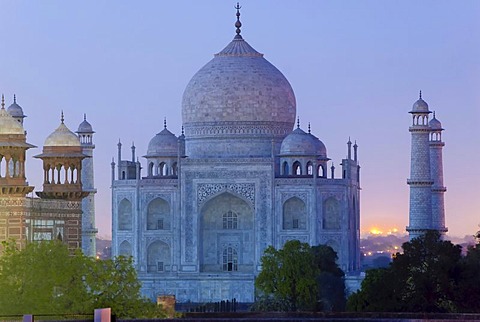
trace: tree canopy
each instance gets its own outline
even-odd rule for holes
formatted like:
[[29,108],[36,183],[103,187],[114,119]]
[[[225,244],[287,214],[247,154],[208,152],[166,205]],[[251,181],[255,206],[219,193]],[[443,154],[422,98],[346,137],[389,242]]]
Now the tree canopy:
[[160,317],[164,314],[157,305],[149,300],[141,297],[140,292],[141,285],[137,278],[136,272],[131,258],[119,257],[103,261],[84,256],[80,251],[70,254],[67,246],[59,241],[44,241],[27,244],[23,250],[17,249],[14,243],[4,243],[4,251],[0,259],[0,314],[92,314],[95,308],[112,307],[112,313],[121,318]]
[[286,241],[283,248],[278,250],[271,246],[267,247],[261,259],[262,269],[255,282],[256,287],[260,292],[255,306],[257,310],[280,311],[312,310],[322,309],[329,310],[337,310],[342,309],[345,301],[344,290],[343,272],[338,267],[336,263],[337,256],[331,247],[322,245],[313,247],[306,243],[302,243],[297,240]]
[[449,241],[443,240],[438,232],[433,230],[427,232],[423,235],[403,244],[403,254],[397,253],[389,267],[378,269],[368,270],[361,289],[348,298],[348,309],[356,311],[424,312],[480,312],[480,250],[478,245],[470,247],[466,255],[462,257],[461,246],[453,244]]

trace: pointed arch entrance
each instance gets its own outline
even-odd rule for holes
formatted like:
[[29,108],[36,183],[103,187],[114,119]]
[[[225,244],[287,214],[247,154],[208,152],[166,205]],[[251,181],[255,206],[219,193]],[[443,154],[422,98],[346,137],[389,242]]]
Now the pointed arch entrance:
[[214,197],[205,203],[201,209],[200,213],[199,234],[199,253],[200,271],[205,272],[252,272],[254,259],[254,211],[251,205],[241,198],[229,192],[224,192]]

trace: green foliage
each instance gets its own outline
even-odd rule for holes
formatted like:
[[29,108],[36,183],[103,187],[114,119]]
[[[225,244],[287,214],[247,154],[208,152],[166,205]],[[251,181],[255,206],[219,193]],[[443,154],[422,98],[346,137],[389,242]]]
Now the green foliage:
[[429,231],[421,236],[403,244],[403,254],[397,253],[391,265],[387,268],[368,270],[361,290],[349,297],[347,305],[349,310],[356,311],[424,312],[464,312],[480,306],[478,299],[469,301],[472,293],[479,294],[480,276],[479,252],[476,248],[470,248],[466,257],[462,258],[461,253],[461,246],[454,245],[449,241],[442,240],[440,234],[436,231]]
[[163,311],[154,303],[140,296],[140,286],[131,258],[118,257],[112,260],[101,261],[85,256],[79,251],[72,255],[65,244],[58,241],[43,241],[45,242],[30,243],[22,250],[18,250],[14,243],[3,243],[3,254],[0,258],[0,314],[91,314],[95,308],[110,307],[115,315],[122,318],[163,317]]
[[480,313],[480,244],[475,244],[477,245],[468,247],[467,253],[461,262],[460,277],[460,281],[458,285],[457,296],[457,302],[459,305],[459,311],[465,312]]
[[283,311],[310,310],[342,310],[345,304],[343,273],[336,263],[337,256],[331,247],[323,245],[312,247],[297,240],[292,240],[285,243],[284,248],[277,250],[271,246],[266,249],[261,259],[262,269],[255,282],[256,287],[261,293],[252,309],[260,311]]
[[318,292],[317,297],[317,303],[316,310],[321,311],[343,311],[345,308],[345,294],[344,273],[338,266],[336,262],[338,258],[336,252],[329,246],[325,245],[311,246],[311,251],[314,256],[314,263],[320,272],[317,277],[317,288]]

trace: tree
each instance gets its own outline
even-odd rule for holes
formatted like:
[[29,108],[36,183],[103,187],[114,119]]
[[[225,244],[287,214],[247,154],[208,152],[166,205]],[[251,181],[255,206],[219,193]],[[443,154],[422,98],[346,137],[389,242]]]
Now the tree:
[[461,264],[460,282],[459,282],[457,294],[457,303],[459,303],[459,310],[463,312],[480,313],[480,244],[477,243],[476,245],[468,247],[466,256],[462,259]]
[[262,293],[254,305],[254,309],[264,311],[294,311],[298,309],[307,310],[341,311],[345,306],[345,295],[344,272],[336,265],[337,255],[331,247],[324,245],[320,245],[312,247],[297,240],[292,240],[285,243],[283,249],[277,250],[271,246],[266,249],[262,258],[262,270],[256,280],[255,285]]
[[156,304],[140,296],[140,284],[130,258],[119,257],[112,260],[101,261],[85,256],[79,251],[71,254],[66,245],[58,241],[44,241],[27,244],[23,250],[17,249],[14,243],[4,243],[4,252],[0,260],[0,314],[39,314],[52,313],[65,314],[69,313],[82,314],[91,314],[95,308],[106,307],[111,307],[113,314],[123,318],[154,317],[162,316],[162,312]]
[[384,269],[376,269],[367,271],[365,280],[363,281],[361,290],[349,298],[348,305],[349,310],[364,311],[396,311],[419,312],[456,312],[459,307],[456,292],[460,277],[461,246],[454,245],[449,241],[444,241],[438,232],[432,230],[402,245],[403,254],[397,253],[389,267]]
[[336,262],[338,258],[336,252],[329,246],[325,245],[311,246],[311,251],[314,257],[314,263],[319,271],[317,278],[317,310],[326,311],[343,311],[345,308],[345,290],[344,273],[338,266]]
[[263,293],[263,301],[284,304],[280,305],[280,309],[284,309],[294,311],[301,309],[311,308],[315,305],[316,299],[317,282],[316,281],[319,271],[314,262],[314,257],[308,244],[296,240],[286,241],[283,249],[277,250],[271,246],[267,247],[261,259],[262,269],[255,282],[256,287]]

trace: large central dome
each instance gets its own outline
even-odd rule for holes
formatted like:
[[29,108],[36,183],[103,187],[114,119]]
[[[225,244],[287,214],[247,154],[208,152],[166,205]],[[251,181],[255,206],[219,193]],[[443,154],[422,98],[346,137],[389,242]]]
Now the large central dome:
[[[189,157],[256,156],[270,156],[272,152],[271,144],[272,139],[276,142],[291,132],[295,122],[296,106],[294,92],[288,81],[278,69],[270,63],[258,52],[249,45],[240,35],[240,23],[237,19],[237,35],[227,46],[193,76],[186,88],[183,96],[182,113],[186,139],[186,152]],[[249,143],[248,150],[244,146],[245,141]]]

